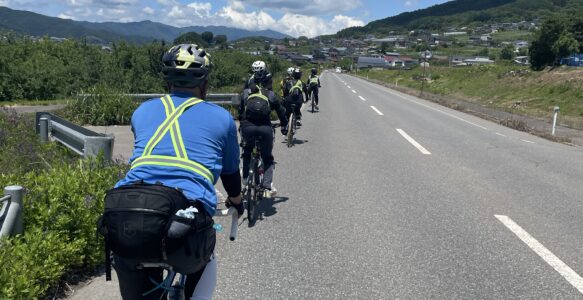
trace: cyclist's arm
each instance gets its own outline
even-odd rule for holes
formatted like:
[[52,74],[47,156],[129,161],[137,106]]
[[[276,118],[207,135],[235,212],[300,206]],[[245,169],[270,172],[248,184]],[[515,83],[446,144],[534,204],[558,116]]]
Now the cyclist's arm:
[[282,106],[276,94],[272,93],[269,98],[272,110],[275,110],[277,114],[280,121],[280,123],[285,124],[287,123],[286,112],[285,108]]
[[246,99],[247,99],[249,94],[249,90],[247,89],[245,89],[241,95],[240,98],[240,102],[238,110],[238,118],[239,122],[243,118],[245,111],[245,105]]
[[239,148],[236,125],[232,118],[228,118],[230,123],[226,144],[223,150],[223,170],[220,176],[223,186],[229,197],[234,204],[239,204],[241,201],[240,191],[241,193],[241,180],[239,166],[240,161],[239,158],[240,153]]

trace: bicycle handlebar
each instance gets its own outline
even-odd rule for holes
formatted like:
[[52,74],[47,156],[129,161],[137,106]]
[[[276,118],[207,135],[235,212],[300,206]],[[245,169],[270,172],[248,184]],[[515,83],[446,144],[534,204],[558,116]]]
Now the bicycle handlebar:
[[231,207],[227,209],[217,209],[215,213],[215,216],[220,217],[225,217],[231,215],[232,218],[230,230],[230,240],[233,241],[236,239],[238,226],[238,213],[236,209],[237,208]]

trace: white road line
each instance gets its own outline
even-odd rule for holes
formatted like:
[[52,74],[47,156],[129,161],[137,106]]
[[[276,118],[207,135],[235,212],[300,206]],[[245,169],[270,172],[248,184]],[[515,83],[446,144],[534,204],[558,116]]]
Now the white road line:
[[351,91],[356,94],[357,92],[354,90]]
[[417,142],[412,138],[404,131],[401,129],[396,129],[401,135],[415,147],[423,154],[426,155],[430,155],[431,153]]
[[347,87],[348,88],[350,89],[351,88],[348,84]]
[[522,139],[521,141],[532,144],[534,144],[536,143],[528,140],[526,140]]
[[385,115],[380,111],[374,106],[370,106],[377,114],[383,116],[381,115]]
[[496,132],[496,136],[497,135],[501,136],[506,137],[506,135]]
[[511,219],[509,217],[502,215],[493,215],[501,222],[546,262],[552,267],[582,294],[583,294],[583,278],[580,276],[550,251],[543,245],[534,238]]
[[[485,130],[489,130],[489,129],[483,126],[474,123],[446,112],[435,108],[416,101],[394,92],[388,88],[386,88],[388,91],[390,93],[408,101],[409,101],[433,110],[444,114],[451,117],[467,123]],[[381,88],[379,86],[368,82],[363,80],[366,83],[377,88]]]
[[363,101],[366,101],[366,99],[361,96],[358,97]]

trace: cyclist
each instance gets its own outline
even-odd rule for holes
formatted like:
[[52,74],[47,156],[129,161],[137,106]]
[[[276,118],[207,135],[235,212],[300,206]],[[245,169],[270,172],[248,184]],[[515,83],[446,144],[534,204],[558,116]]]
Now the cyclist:
[[289,67],[287,70],[286,74],[287,74],[280,82],[280,87],[282,95],[282,97],[286,97],[284,95],[284,88],[288,80],[289,81],[292,77],[292,75],[295,68],[293,67]]
[[311,74],[308,79],[308,91],[314,94],[315,104],[315,108],[319,110],[318,103],[319,103],[319,99],[318,92],[321,85],[319,77],[317,74],[317,70],[316,68],[312,68],[311,70]]
[[[121,193],[117,202],[126,209],[133,202],[148,203],[152,204],[167,201],[164,195],[177,201],[181,198],[199,211],[196,216],[196,228],[204,228],[199,230],[190,230],[181,242],[179,250],[167,253],[167,257],[153,261],[167,263],[180,273],[187,274],[185,293],[189,299],[211,299],[216,284],[217,264],[214,255],[215,231],[211,223],[217,204],[217,197],[214,186],[219,177],[229,197],[226,202],[236,207],[241,217],[244,209],[241,200],[241,181],[239,169],[239,150],[236,126],[230,113],[217,105],[203,101],[207,94],[209,85],[208,79],[212,68],[210,56],[206,51],[193,44],[180,44],[173,47],[163,55],[163,75],[170,93],[162,98],[151,99],[139,106],[133,114],[131,122],[135,142],[133,154],[130,160],[131,168],[123,179],[118,182],[113,190]],[[114,248],[114,266],[118,276],[122,299],[159,299],[164,291],[156,289],[157,283],[162,281],[163,269],[150,269],[140,270],[135,267],[144,261],[132,255],[123,257]],[[123,233],[131,232],[136,228],[124,221]],[[141,228],[151,224],[140,224]],[[159,195],[153,191],[163,191]],[[106,196],[106,214],[108,200]],[[155,290],[146,296],[143,294]],[[126,190],[131,193],[123,195]]]
[[[244,90],[249,88],[251,84],[255,81],[255,74],[258,72],[263,71],[267,71],[266,65],[264,61],[258,60],[259,61],[255,61],[252,65],[252,69],[253,73],[250,77],[245,83]],[[269,72],[267,72],[267,78],[263,84],[265,85],[264,87],[270,90],[273,90],[272,85],[272,74]]]
[[264,164],[263,187],[266,191],[266,197],[273,197],[277,192],[273,184],[273,177],[275,166],[272,151],[274,143],[274,131],[271,125],[271,120],[270,116],[272,109],[276,112],[282,126],[288,122],[285,115],[285,110],[281,105],[275,93],[264,87],[267,81],[271,79],[267,77],[267,71],[263,70],[255,73],[255,79],[251,86],[243,92],[239,109],[240,131],[244,141],[243,154],[243,182],[247,182],[249,171],[251,156],[254,145],[255,137],[262,137],[261,142],[261,156]]
[[[306,101],[308,93],[307,88],[305,84],[301,79],[302,73],[300,67],[295,67],[292,73],[291,79],[287,81],[285,86],[283,90],[284,100],[284,105],[286,109],[286,116],[288,120],[292,112],[291,109],[292,104],[295,104],[295,109],[294,113],[296,116],[298,126],[301,126],[301,116],[302,118],[301,109],[302,103]],[[287,135],[286,127],[282,127],[282,134]]]

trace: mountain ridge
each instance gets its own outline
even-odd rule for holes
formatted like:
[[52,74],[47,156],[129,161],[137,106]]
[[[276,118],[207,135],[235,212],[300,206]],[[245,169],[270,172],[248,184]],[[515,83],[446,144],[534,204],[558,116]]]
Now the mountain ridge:
[[282,39],[290,36],[271,30],[252,31],[224,26],[199,26],[177,27],[148,20],[124,23],[114,22],[99,22],[78,21],[48,16],[33,12],[22,10],[16,10],[0,6],[0,29],[10,30],[20,34],[39,36],[47,35],[56,37],[80,39],[86,37],[94,37],[105,42],[113,42],[121,39],[135,43],[144,43],[154,40],[165,40],[170,42],[183,33],[194,31],[198,33],[209,31],[216,35],[226,35],[229,41],[252,36],[263,36],[271,38]]

